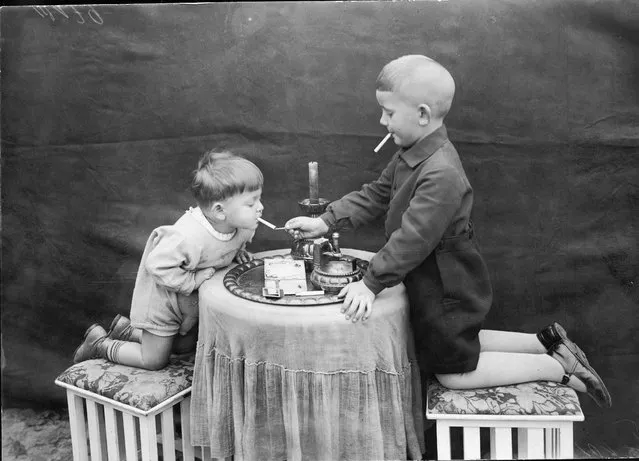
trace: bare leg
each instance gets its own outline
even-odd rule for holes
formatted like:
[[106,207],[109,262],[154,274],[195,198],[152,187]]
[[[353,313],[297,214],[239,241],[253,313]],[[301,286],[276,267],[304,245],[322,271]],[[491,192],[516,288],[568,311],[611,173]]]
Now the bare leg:
[[515,352],[533,354],[545,354],[547,351],[538,339],[536,334],[523,333],[506,331],[492,330],[481,330],[479,333],[479,339],[482,352],[486,351],[505,352]]
[[[537,354],[494,352],[480,352],[477,368],[472,372],[453,374],[440,374],[436,375],[441,384],[451,389],[468,389],[516,384],[526,382],[541,380],[560,382],[565,374],[564,368],[557,360],[546,354]],[[571,376],[568,385],[578,391],[585,392],[587,387],[578,378]]]
[[120,341],[118,345],[111,350],[109,360],[125,365],[151,370],[157,370],[163,368],[168,363],[175,336],[158,336],[143,330],[140,344],[129,341]]

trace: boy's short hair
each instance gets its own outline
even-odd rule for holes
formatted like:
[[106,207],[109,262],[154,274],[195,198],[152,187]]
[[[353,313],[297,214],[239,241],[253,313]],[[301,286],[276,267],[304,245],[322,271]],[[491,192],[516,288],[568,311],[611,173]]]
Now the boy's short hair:
[[[429,101],[432,109],[436,115],[442,118],[447,114],[450,109],[454,92],[454,82],[448,71],[437,61],[422,55],[405,55],[391,61],[382,68],[376,80],[376,91],[401,93],[412,101],[419,103],[426,102],[426,96],[431,88],[427,87],[434,82],[424,76],[426,70],[436,70],[438,74],[450,80],[452,84],[452,94]],[[421,86],[415,95],[416,84]]]
[[402,85],[406,83],[413,75],[416,61],[421,56],[417,55],[407,55],[393,60],[387,63],[380,72],[376,80],[376,91],[393,92],[400,92]]
[[197,169],[193,173],[193,178],[191,186],[191,190],[199,207],[209,207],[215,202],[224,200],[241,193],[255,191],[263,187],[263,175],[259,168],[252,162],[231,152],[210,150],[203,155],[199,161]]

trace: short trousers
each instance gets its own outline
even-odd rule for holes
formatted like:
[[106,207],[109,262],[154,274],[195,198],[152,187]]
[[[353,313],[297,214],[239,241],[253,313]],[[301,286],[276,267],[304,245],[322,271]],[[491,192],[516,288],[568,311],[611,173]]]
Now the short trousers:
[[415,269],[408,274],[404,281],[409,301],[411,323],[415,340],[416,352],[420,367],[423,372],[436,374],[461,373],[472,371],[476,368],[480,353],[479,333],[492,302],[492,291],[487,269],[472,239],[464,238],[439,246]]
[[139,303],[131,309],[130,319],[133,327],[139,328],[158,336],[172,336],[177,335],[186,315],[197,314],[198,310],[198,292],[194,291],[189,295],[178,294],[170,291],[162,287],[158,287],[156,291],[148,297],[147,303],[143,304]]

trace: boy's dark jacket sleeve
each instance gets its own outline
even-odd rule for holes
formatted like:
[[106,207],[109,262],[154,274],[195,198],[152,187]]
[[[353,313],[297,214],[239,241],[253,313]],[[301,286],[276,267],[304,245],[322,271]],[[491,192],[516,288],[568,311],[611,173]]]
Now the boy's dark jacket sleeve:
[[394,166],[398,154],[396,154],[383,171],[378,179],[363,186],[361,190],[352,192],[338,200],[329,204],[326,212],[321,217],[331,229],[336,228],[341,228],[347,225],[356,228],[385,214],[389,204]]
[[[415,191],[405,211],[401,216],[401,222],[394,223],[386,221],[386,229],[390,234],[386,243],[371,259],[364,281],[367,287],[376,294],[386,288],[402,282],[407,273],[418,266],[435,248],[440,241],[460,206],[463,188],[457,172],[449,165],[439,165],[434,168],[422,168],[417,179]],[[331,204],[321,218],[331,227],[342,222],[344,218],[349,218],[353,228],[380,216],[386,211],[389,204],[394,166],[398,160],[396,156],[389,164],[378,180],[363,187],[361,191],[351,193]]]

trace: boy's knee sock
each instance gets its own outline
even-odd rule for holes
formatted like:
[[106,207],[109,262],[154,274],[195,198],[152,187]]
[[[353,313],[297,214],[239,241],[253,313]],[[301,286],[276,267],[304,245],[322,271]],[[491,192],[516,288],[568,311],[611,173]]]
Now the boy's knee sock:
[[115,363],[121,363],[119,355],[120,348],[128,341],[109,339],[104,340],[105,350],[105,355],[108,360]]
[[131,326],[130,320],[122,315],[118,314],[114,319],[109,329],[108,336],[110,339],[127,341],[140,342],[142,330]]
[[121,331],[119,335],[115,336],[111,336],[112,339],[119,340],[134,342],[140,343],[141,341],[142,330],[128,325]]

